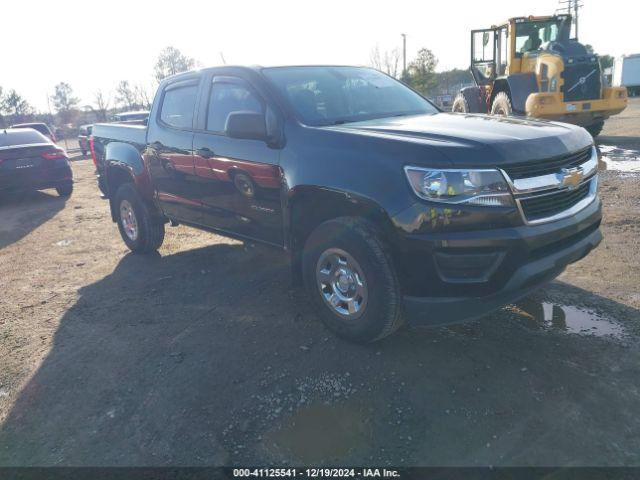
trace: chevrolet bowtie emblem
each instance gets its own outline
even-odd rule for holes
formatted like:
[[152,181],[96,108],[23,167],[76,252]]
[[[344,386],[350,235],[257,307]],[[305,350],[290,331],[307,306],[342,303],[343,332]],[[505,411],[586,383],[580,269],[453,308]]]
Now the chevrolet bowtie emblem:
[[570,188],[571,189],[577,187],[581,182],[583,178],[583,169],[579,167],[569,168],[569,169],[565,168],[561,170],[562,178],[562,185]]

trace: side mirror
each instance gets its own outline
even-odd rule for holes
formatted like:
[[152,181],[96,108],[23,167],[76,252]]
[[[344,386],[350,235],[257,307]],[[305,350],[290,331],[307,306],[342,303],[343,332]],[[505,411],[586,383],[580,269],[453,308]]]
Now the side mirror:
[[267,139],[266,123],[264,114],[244,111],[231,112],[227,117],[225,131],[226,135],[231,138],[259,140],[266,141]]
[[483,46],[487,46],[489,42],[489,39],[490,37],[488,32],[484,32],[483,35]]

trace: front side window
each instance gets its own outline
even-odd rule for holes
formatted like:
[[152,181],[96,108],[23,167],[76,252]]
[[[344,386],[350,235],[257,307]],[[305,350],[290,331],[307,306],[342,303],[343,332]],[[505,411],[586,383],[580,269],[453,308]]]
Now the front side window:
[[188,129],[192,128],[194,110],[198,86],[194,85],[172,88],[165,91],[160,113],[160,118],[162,122],[170,126],[178,128]]
[[247,87],[233,83],[213,83],[211,89],[207,115],[206,130],[214,132],[225,132],[227,119],[230,113],[235,112],[246,112],[263,113],[262,101]]
[[431,113],[436,113],[437,109],[428,101],[398,81],[373,69],[356,67],[275,67],[262,70],[267,80],[273,84],[280,94],[291,106],[305,124],[315,126],[336,124],[397,116]]
[[516,53],[520,54],[533,51],[537,51],[544,43],[551,42],[560,41],[568,37],[567,22],[564,20],[555,20],[551,21],[531,22],[522,22],[516,24]]

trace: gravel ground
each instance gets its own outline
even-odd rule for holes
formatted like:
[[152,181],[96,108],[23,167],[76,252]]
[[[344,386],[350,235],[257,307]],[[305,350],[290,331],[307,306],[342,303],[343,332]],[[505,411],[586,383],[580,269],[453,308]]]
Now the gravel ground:
[[[601,192],[604,203],[603,244],[539,293],[473,323],[450,328],[405,330],[372,346],[356,346],[339,340],[323,328],[301,291],[291,287],[286,261],[279,252],[182,227],[170,228],[158,256],[142,257],[129,254],[108,214],[108,204],[99,198],[90,160],[78,158],[73,163],[77,189],[66,203],[51,191],[0,197],[0,465],[213,465],[228,464],[555,465],[640,465],[640,222],[640,175],[613,171],[615,159],[602,174]],[[640,148],[640,103],[636,102],[620,117],[608,123],[600,143],[637,153]]]

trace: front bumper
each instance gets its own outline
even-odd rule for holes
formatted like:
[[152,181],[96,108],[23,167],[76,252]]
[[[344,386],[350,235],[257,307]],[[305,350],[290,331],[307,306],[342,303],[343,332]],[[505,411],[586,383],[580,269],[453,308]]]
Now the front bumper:
[[[601,218],[601,204],[597,197],[590,205],[571,217],[539,225],[523,225],[486,230],[467,230],[459,232],[405,234],[398,247],[396,259],[406,295],[404,299],[405,314],[410,324],[434,326],[461,322],[476,319],[500,307],[523,297],[559,275],[567,265],[581,259],[600,243],[602,236],[599,230]],[[451,259],[458,257],[457,263]],[[444,257],[446,265],[441,264]]]
[[[525,107],[527,116],[575,124],[582,126],[588,126],[622,112],[627,106],[628,100],[625,87],[611,87],[603,89],[603,98],[599,99],[569,102],[563,102],[562,93],[533,93],[528,96]],[[625,96],[620,97],[621,93]]]
[[559,275],[566,266],[583,258],[600,243],[602,236],[599,230],[595,230],[586,237],[574,244],[546,257],[526,264],[516,270],[511,278],[501,290],[485,297],[458,298],[444,297],[436,297],[430,298],[406,296],[404,300],[405,314],[410,323],[414,325],[434,326],[457,323],[477,319],[502,306],[516,301],[526,296]]

